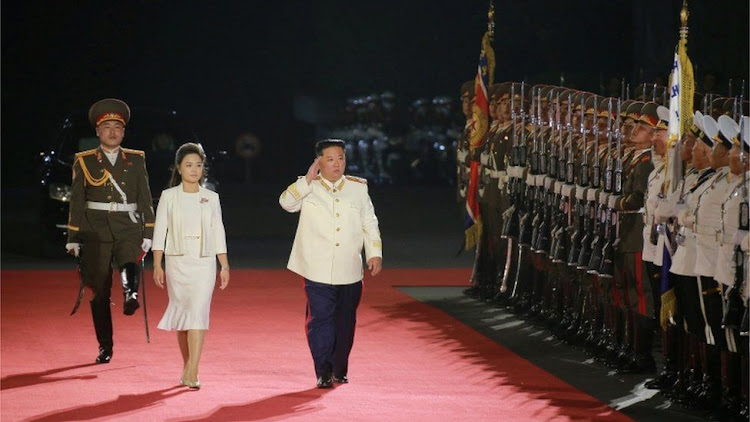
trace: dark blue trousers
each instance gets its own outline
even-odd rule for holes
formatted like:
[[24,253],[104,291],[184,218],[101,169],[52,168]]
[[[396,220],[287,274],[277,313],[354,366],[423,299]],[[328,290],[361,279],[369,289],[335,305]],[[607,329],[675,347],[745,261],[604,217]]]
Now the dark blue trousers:
[[305,290],[307,298],[306,321],[306,330],[308,343],[311,351],[317,376],[334,375],[338,377],[346,376],[348,371],[348,359],[353,344],[356,321],[356,311],[362,295],[362,281],[353,284],[343,285],[332,285],[320,283],[305,279]]

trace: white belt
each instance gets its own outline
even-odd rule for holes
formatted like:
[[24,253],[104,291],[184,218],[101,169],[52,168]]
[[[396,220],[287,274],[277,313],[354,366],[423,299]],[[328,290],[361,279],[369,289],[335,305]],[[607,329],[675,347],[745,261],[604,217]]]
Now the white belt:
[[715,227],[703,225],[697,225],[697,223],[694,227],[694,232],[698,234],[704,235],[715,236],[719,233],[720,233]]
[[485,171],[489,174],[491,178],[496,178],[505,177],[507,173],[503,170],[497,170],[485,169]]
[[127,204],[112,202],[107,203],[99,202],[87,201],[85,206],[89,209],[106,211],[115,212],[133,212],[137,210],[137,203],[125,203]]
[[645,212],[644,208],[641,208],[637,210],[625,210],[617,211],[619,215],[620,214],[622,215],[627,214],[642,214]]

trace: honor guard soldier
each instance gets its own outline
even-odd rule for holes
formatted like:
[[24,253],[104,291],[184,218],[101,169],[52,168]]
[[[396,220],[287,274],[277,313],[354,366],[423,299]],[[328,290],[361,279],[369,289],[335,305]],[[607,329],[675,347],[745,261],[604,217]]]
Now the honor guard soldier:
[[642,259],[644,222],[642,216],[647,190],[649,176],[654,168],[651,155],[653,131],[659,120],[656,111],[656,103],[646,103],[641,110],[631,140],[636,151],[629,165],[630,169],[623,185],[623,193],[622,197],[611,196],[610,200],[620,219],[619,226],[620,241],[617,249],[620,256],[616,261],[614,277],[616,290],[620,303],[620,308],[624,314],[624,341],[621,349],[619,371],[625,373],[655,372],[655,362],[652,355],[653,327],[653,299],[649,283],[644,280],[644,272]]
[[711,165],[716,173],[708,183],[707,187],[698,198],[696,209],[684,218],[684,225],[691,226],[696,236],[696,254],[694,270],[697,276],[700,306],[706,343],[701,350],[703,377],[697,399],[698,404],[703,408],[712,409],[717,406],[720,392],[720,350],[726,350],[727,340],[721,327],[722,311],[722,288],[714,278],[719,245],[716,234],[721,232],[721,206],[726,197],[729,184],[729,151],[732,146],[732,142],[720,133],[716,121],[710,116],[703,116],[703,126],[705,134],[713,143],[710,158]]
[[125,128],[130,118],[130,110],[125,102],[115,99],[104,99],[91,106],[88,116],[100,141],[99,147],[76,154],[73,166],[72,185],[66,249],[79,258],[83,284],[93,290],[93,298],[90,302],[94,326],[99,346],[99,352],[96,363],[109,363],[113,353],[113,334],[110,301],[112,282],[112,266],[120,273],[124,296],[123,314],[132,315],[139,308],[138,293],[140,272],[139,261],[150,248],[154,224],[154,213],[145,162],[144,152],[120,147],[125,134]]
[[[717,419],[738,417],[742,402],[747,403],[747,399],[741,399],[741,381],[747,384],[747,340],[743,341],[739,335],[740,322],[744,309],[741,290],[745,279],[747,256],[741,249],[742,238],[746,235],[739,231],[741,225],[747,228],[747,207],[748,197],[746,184],[748,180],[747,154],[750,150],[748,143],[740,140],[740,127],[731,117],[723,115],[717,120],[722,138],[727,139],[732,143],[729,159],[729,184],[721,208],[721,228],[717,236],[719,242],[718,255],[716,262],[715,278],[722,288],[724,301],[722,325],[728,348],[720,350],[721,376],[721,403],[716,413]],[[741,371],[741,360],[744,360],[745,370]],[[745,210],[741,211],[741,203]]]
[[[664,356],[664,369],[655,379],[646,383],[647,388],[660,390],[670,398],[676,398],[673,394],[678,375],[683,368],[687,368],[687,360],[684,351],[686,336],[684,329],[682,293],[684,283],[678,284],[678,276],[670,273],[677,255],[675,249],[679,248],[678,240],[682,237],[676,232],[679,228],[676,219],[676,206],[683,207],[689,189],[696,185],[699,175],[698,169],[694,166],[692,150],[695,144],[699,130],[694,124],[683,134],[680,143],[675,150],[679,152],[679,159],[682,163],[684,171],[678,174],[673,191],[659,199],[654,213],[659,237],[657,251],[662,251],[665,244],[669,240],[671,263],[665,269],[663,262],[656,265],[662,265],[661,275],[666,275],[667,279],[662,283],[662,288],[667,290],[662,292],[662,312],[657,314],[661,324],[662,352]],[[700,163],[702,170],[709,164],[705,161]],[[657,260],[661,257],[657,252]]]
[[667,394],[682,403],[696,403],[700,392],[706,355],[706,335],[705,324],[701,308],[703,295],[699,287],[695,266],[697,251],[697,238],[694,231],[695,213],[700,198],[713,183],[716,173],[710,162],[712,140],[703,132],[703,116],[700,111],[696,111],[693,120],[694,129],[691,128],[697,139],[692,148],[692,166],[696,172],[697,178],[690,183],[686,176],[684,195],[681,203],[676,204],[673,212],[677,218],[677,233],[675,237],[677,248],[672,258],[669,276],[674,282],[679,309],[677,324],[683,321],[686,331],[683,342],[683,365],[676,382]]

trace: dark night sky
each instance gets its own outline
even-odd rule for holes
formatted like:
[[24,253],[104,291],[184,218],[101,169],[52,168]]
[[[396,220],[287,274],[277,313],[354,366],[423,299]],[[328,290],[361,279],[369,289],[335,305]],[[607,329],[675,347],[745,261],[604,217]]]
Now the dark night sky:
[[[189,116],[203,142],[230,148],[236,135],[246,131],[256,132],[267,146],[264,161],[272,163],[297,153],[294,147],[314,134],[311,128],[293,118],[293,99],[302,95],[341,103],[348,96],[393,90],[404,103],[418,96],[455,95],[459,84],[473,75],[486,20],[487,0],[427,1],[423,0],[377,1],[316,0],[312,1],[232,1],[203,2],[151,1],[109,2],[59,1],[2,3],[2,186],[30,184],[35,180],[26,160],[52,142],[60,122],[70,110],[83,109],[102,97],[120,97],[132,105],[170,106]],[[597,91],[600,81],[617,74],[634,83],[668,72],[677,39],[679,0],[589,0],[561,2],[545,0],[497,1],[496,34],[497,78],[556,84],[562,72],[569,84]],[[698,69],[698,80],[707,69],[718,71],[723,85],[729,77],[746,77],[748,65],[748,1],[693,1],[691,5],[689,52]]]

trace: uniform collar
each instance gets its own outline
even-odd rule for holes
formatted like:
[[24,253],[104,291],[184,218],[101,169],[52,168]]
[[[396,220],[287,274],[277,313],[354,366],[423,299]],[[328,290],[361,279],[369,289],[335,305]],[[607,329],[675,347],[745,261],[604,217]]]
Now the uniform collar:
[[335,182],[332,183],[320,175],[319,174],[318,178],[322,186],[328,191],[334,191],[341,190],[346,180],[346,177],[342,175],[342,177]]

